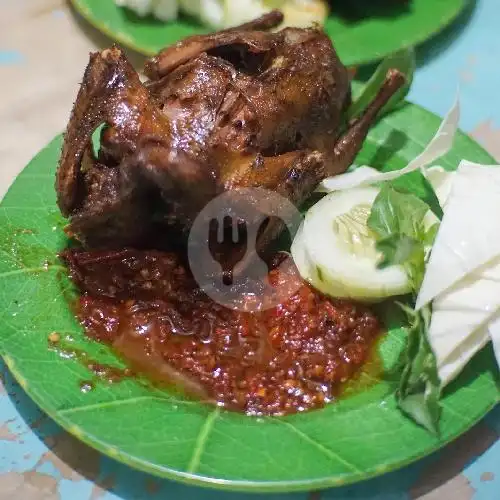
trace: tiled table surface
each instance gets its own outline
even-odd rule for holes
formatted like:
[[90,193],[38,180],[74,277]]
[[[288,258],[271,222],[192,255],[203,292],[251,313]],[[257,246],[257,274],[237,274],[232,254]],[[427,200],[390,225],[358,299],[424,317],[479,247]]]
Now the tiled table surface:
[[[0,0],[0,197],[31,157],[63,128],[90,50],[106,45],[108,41],[76,18],[63,0]],[[35,407],[1,364],[0,399],[0,500],[87,500],[138,499],[246,500],[256,496],[199,489],[157,479],[132,470],[98,454],[69,436]],[[500,160],[500,100],[496,99],[500,88],[500,69],[498,53],[500,46],[500,3],[496,0],[478,0],[474,9],[462,23],[419,52],[421,62],[410,99],[441,115],[447,110],[459,84],[462,98],[462,128],[472,134]],[[405,469],[362,484],[335,490],[298,494],[265,496],[283,500],[332,499],[401,500],[410,498],[467,500],[471,498],[482,500],[500,500],[500,408],[496,409],[470,432],[438,454]]]

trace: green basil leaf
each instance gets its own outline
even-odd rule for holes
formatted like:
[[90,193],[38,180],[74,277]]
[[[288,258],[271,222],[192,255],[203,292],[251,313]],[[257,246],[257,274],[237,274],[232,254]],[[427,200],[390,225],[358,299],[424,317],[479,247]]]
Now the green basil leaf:
[[423,229],[423,220],[429,208],[428,205],[417,197],[411,194],[400,193],[388,185],[383,185],[379,194],[375,200],[368,221],[369,228],[376,234],[379,239],[383,239],[395,235],[404,235],[417,240],[421,239]]
[[[438,227],[438,223],[426,231],[424,227],[424,218],[429,209],[429,205],[413,194],[398,191],[389,185],[383,185],[373,205],[368,221],[368,225],[378,238],[377,248],[383,255],[380,266],[399,265],[403,266],[412,284],[414,295],[418,293],[425,273],[426,245],[434,240]],[[440,386],[435,358],[427,339],[427,334],[432,310],[428,307],[419,312],[402,305],[409,319],[408,342],[403,370],[396,398],[399,408],[417,423],[433,433],[438,434],[441,408],[439,403]]]
[[394,234],[376,242],[376,247],[383,255],[383,260],[379,263],[379,267],[382,268],[392,265],[405,265],[406,263],[414,258],[415,253],[419,251],[422,243],[408,236],[399,234]]
[[422,173],[421,171],[415,171],[397,178],[389,183],[393,188],[402,193],[413,194],[427,204],[428,206],[440,221],[443,216],[443,211],[438,198],[431,184]]
[[412,283],[413,290],[417,292],[423,280],[425,269],[425,249],[423,243],[420,241],[402,234],[395,234],[377,242],[377,249],[381,252],[383,257],[379,265],[381,269],[393,265],[402,265]]
[[410,308],[402,306],[408,316],[410,324],[408,331],[408,343],[405,367],[402,374],[396,397],[398,405],[404,413],[433,434],[439,434],[439,421],[441,410],[439,402],[440,394],[440,387],[435,358],[427,339],[427,332],[429,327],[432,309],[428,306],[417,312]]

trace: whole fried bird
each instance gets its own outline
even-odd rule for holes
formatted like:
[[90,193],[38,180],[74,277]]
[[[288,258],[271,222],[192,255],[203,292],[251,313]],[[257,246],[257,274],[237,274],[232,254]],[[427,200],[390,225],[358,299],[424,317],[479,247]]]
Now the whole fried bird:
[[[213,34],[191,37],[165,49],[146,64],[145,72],[149,79],[144,84],[121,50],[116,47],[92,54],[65,135],[56,184],[59,206],[63,215],[70,218],[69,232],[88,248],[118,248],[143,245],[152,235],[174,227],[186,230],[203,207],[219,193],[239,187],[264,187],[282,194],[298,205],[308,198],[322,179],[345,171],[353,161],[379,111],[404,82],[404,77],[396,71],[390,71],[379,93],[363,114],[346,126],[343,116],[351,101],[349,76],[327,36],[319,29],[287,29],[271,32],[282,20],[282,15],[276,10],[246,25]],[[281,230],[280,224],[271,224],[261,236],[263,244],[270,242]],[[100,149],[94,154],[92,135],[101,125]]]

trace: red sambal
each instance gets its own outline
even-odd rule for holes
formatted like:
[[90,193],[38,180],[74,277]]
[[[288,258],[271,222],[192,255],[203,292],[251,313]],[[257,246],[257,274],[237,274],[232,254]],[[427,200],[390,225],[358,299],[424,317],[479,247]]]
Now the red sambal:
[[[370,310],[356,303],[329,299],[304,283],[287,301],[272,309],[257,313],[249,313],[230,310],[214,302],[199,290],[189,274],[174,254],[129,250],[112,253],[85,252],[70,250],[62,256],[69,266],[72,278],[82,291],[78,309],[78,316],[90,337],[111,345],[137,369],[157,380],[181,383],[187,392],[229,408],[255,415],[281,415],[320,407],[337,396],[343,384],[354,376],[369,356],[380,331],[379,322]],[[271,270],[270,281],[282,287],[289,279],[297,279],[296,272],[285,273]]]

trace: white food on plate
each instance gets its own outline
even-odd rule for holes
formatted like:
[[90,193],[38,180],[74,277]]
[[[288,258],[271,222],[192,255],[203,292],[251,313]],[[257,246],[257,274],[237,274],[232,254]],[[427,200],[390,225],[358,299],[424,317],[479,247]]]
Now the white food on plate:
[[273,9],[269,8],[260,0],[245,0],[231,1],[229,0],[224,2],[224,27],[233,27],[247,22],[255,18],[259,17]]
[[177,0],[158,0],[152,9],[152,14],[159,19],[165,21],[169,21],[176,20],[178,16],[179,8],[179,4]]
[[310,27],[316,23],[322,25],[327,17],[329,12],[327,3],[323,0],[288,0],[280,7],[284,15],[285,19],[284,24],[288,26],[301,27]]
[[219,29],[231,27],[250,21],[268,12],[274,8],[282,9],[285,19],[284,24],[288,26],[308,27],[316,23],[323,24],[328,14],[328,6],[324,0],[215,0],[114,0],[119,7],[126,7],[132,10],[141,17],[152,15],[165,22],[176,20],[180,11],[197,18],[203,24],[213,29]]
[[[153,7],[153,0],[114,0],[116,5],[120,7],[126,7],[133,11],[138,15],[142,17],[152,13]],[[177,0],[175,0],[171,3],[178,4]]]
[[163,21],[169,21],[176,20],[178,16],[179,6],[178,0],[114,0],[117,5],[121,7],[126,7],[130,9],[140,16],[144,17],[151,14]]
[[379,192],[379,188],[367,187],[332,193],[326,196],[310,209],[307,214],[301,230],[296,236],[292,248],[292,255],[302,276],[321,291],[333,297],[354,299],[368,301],[378,301],[391,296],[403,294],[410,291],[411,285],[402,266],[392,266],[382,269],[377,268],[381,258],[381,253],[375,249],[376,240],[366,223],[373,203]]
[[224,10],[223,3],[219,0],[178,0],[179,6],[179,11],[198,19],[203,24],[207,26],[216,28],[224,25]]

